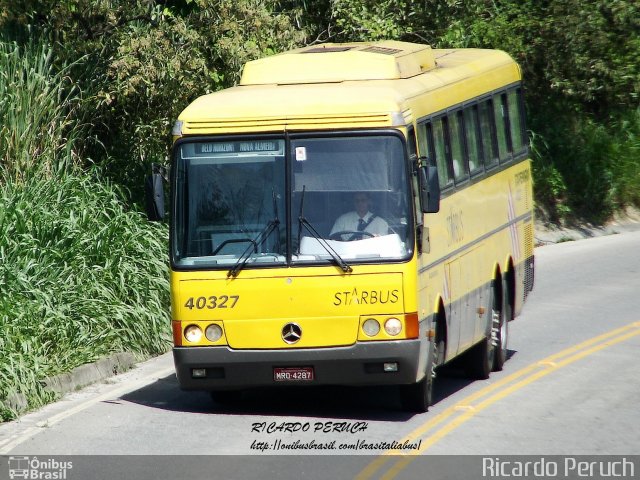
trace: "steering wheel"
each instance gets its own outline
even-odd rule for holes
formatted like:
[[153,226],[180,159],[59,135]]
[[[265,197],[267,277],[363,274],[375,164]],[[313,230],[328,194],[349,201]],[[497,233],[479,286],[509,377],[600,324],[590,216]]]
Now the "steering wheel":
[[[332,233],[329,237],[330,240],[349,241],[358,240],[362,239],[362,235],[372,238],[376,236],[370,232],[364,231],[351,231],[345,230],[343,231],[339,231]],[[350,235],[350,237],[345,240],[342,235]]]

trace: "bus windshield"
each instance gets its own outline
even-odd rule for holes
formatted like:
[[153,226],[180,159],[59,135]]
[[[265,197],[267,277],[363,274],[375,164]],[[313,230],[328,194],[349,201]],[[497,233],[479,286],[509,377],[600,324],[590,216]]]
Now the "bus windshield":
[[175,219],[172,237],[172,256],[176,266],[236,270],[239,263],[245,268],[298,264],[319,264],[336,263],[336,257],[350,264],[364,262],[397,261],[410,258],[414,238],[409,223],[412,218],[404,143],[397,134],[351,136],[294,136],[287,142],[283,138],[200,141],[183,141],[176,147],[174,213]]

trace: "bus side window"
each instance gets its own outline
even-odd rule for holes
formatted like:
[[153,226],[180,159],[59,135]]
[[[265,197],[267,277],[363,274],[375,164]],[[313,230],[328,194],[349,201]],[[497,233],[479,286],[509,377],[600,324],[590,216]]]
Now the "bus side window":
[[417,143],[420,155],[426,157],[430,155],[428,139],[428,130],[427,132],[428,124],[426,123],[421,123],[417,125],[416,137],[417,135]]
[[482,147],[479,141],[478,126],[478,109],[477,105],[472,105],[464,108],[464,126],[468,157],[468,162],[471,175],[479,172],[482,168]]
[[413,127],[409,127],[407,134],[407,145],[409,160],[410,162],[414,162],[417,158],[417,153],[416,138],[415,133]]
[[526,138],[526,134],[523,123],[524,116],[522,98],[522,91],[520,87],[515,89],[511,89],[508,93],[508,107],[510,126],[511,137],[514,155],[522,152],[525,148],[527,143]]
[[450,142],[452,163],[454,176],[456,183],[461,182],[468,178],[468,167],[465,160],[464,149],[464,140],[462,135],[463,131],[462,120],[462,111],[458,111],[449,115],[449,138]]
[[507,109],[505,93],[493,95],[494,115],[497,135],[499,156],[500,162],[505,162],[509,160],[511,151],[509,138]]
[[447,151],[447,145],[445,133],[446,129],[446,117],[441,117],[427,127],[429,142],[431,146],[431,154],[437,165],[440,187],[443,189],[451,184],[453,180],[450,172]]
[[490,99],[488,99],[479,103],[479,113],[481,137],[485,169],[493,168],[492,167],[498,164],[497,145],[497,141],[495,137],[495,131],[493,118],[492,103]]
[[[413,194],[414,204],[414,208],[416,224],[421,225],[422,223],[422,218],[421,211],[418,178],[418,167],[417,162],[418,158],[416,138],[416,133],[412,127],[409,127],[408,132],[408,137],[407,146],[408,150],[409,164],[411,175]],[[418,126],[418,142],[420,142],[420,133],[422,130],[426,136],[426,128],[424,124]],[[422,146],[425,144],[420,143],[421,147],[421,151],[426,152],[426,146]],[[426,141],[424,137],[422,141]]]

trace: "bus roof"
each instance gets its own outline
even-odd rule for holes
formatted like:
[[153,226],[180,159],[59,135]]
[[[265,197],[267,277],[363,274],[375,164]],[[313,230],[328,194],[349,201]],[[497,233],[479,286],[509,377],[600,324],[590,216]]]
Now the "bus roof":
[[326,44],[298,49],[248,62],[244,67],[240,85],[342,82],[352,80],[387,80],[409,78],[435,68],[435,60],[430,46],[395,41],[372,43]]
[[[182,134],[203,134],[294,130],[401,126],[423,116],[519,80],[520,72],[518,66],[506,53],[496,50],[468,49],[433,50],[428,46],[402,42],[385,42],[335,44],[307,47],[249,62],[245,66],[240,85],[199,97],[180,114]],[[437,90],[439,95],[424,95]]]

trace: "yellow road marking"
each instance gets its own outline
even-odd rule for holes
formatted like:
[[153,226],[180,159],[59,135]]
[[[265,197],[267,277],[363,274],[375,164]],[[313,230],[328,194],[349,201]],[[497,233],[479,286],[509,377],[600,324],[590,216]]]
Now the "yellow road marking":
[[389,480],[393,478],[413,461],[414,457],[422,453],[442,438],[457,428],[478,413],[498,401],[539,379],[561,368],[608,347],[629,339],[640,334],[640,322],[635,322],[623,327],[610,331],[568,348],[523,368],[463,399],[416,429],[405,437],[410,441],[414,441],[431,431],[455,415],[458,415],[434,433],[423,438],[420,449],[409,454],[390,451],[385,452],[370,464],[355,477],[356,480],[368,480],[388,462],[392,460],[396,462],[380,479]]
[[456,411],[474,411],[475,409],[475,407],[471,405],[457,405],[455,408]]

